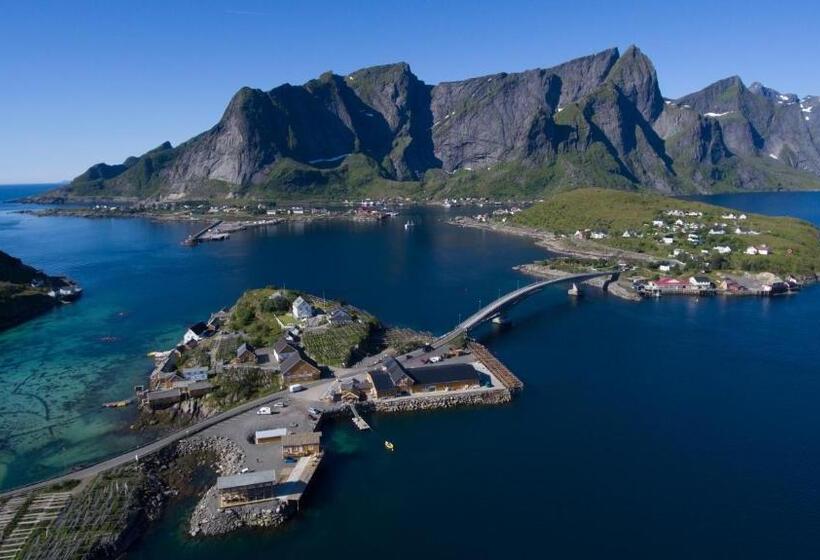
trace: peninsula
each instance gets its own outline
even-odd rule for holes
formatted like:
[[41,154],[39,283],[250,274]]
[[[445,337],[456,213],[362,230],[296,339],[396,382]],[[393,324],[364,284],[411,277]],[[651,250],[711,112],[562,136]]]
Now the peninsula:
[[591,188],[567,191],[553,195],[527,209],[502,210],[452,220],[456,225],[488,229],[532,238],[560,257],[523,266],[520,270],[540,276],[551,276],[620,266],[622,272],[615,293],[648,295],[675,294],[700,295],[719,293],[730,295],[772,295],[797,291],[803,284],[816,282],[820,266],[820,233],[812,224],[792,218],[762,216],[689,200],[653,194]]
[[0,331],[22,323],[66,302],[75,301],[81,294],[83,290],[72,281],[64,277],[50,276],[24,263],[19,259],[0,251]]

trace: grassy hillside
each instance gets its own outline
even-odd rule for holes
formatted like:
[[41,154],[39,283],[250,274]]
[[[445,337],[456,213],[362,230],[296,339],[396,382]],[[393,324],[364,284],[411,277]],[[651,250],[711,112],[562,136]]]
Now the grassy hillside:
[[[601,189],[579,189],[556,194],[515,216],[513,220],[518,224],[570,236],[580,229],[603,233],[608,236],[597,241],[605,245],[666,258],[675,249],[682,251],[678,258],[683,261],[710,262],[720,268],[750,271],[769,271],[781,274],[808,274],[820,271],[820,233],[813,225],[797,219],[746,214],[744,220],[724,218],[731,213],[738,217],[742,212],[708,204],[650,194]],[[746,247],[768,245],[772,252],[766,256],[745,254]],[[719,257],[714,249],[719,246],[731,247],[731,253]],[[670,216],[670,212],[700,213],[696,216]],[[688,235],[694,231],[701,240],[697,243],[689,242]],[[700,226],[696,228],[674,225],[677,220]],[[660,240],[668,234],[674,241],[668,245]],[[724,230],[725,234],[709,235],[710,230]],[[664,221],[662,226],[652,225],[655,220]],[[622,237],[625,231],[630,231],[630,237]],[[742,233],[734,233],[738,227]]]

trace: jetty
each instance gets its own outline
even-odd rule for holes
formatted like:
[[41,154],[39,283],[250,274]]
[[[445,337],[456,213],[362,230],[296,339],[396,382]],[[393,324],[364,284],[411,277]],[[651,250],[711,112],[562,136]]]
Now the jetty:
[[353,415],[352,420],[354,424],[360,431],[369,430],[370,428],[369,424],[361,417],[358,411],[353,403],[349,403],[349,407]]
[[223,220],[217,220],[196,233],[189,235],[182,243],[183,245],[190,246],[194,246],[203,241],[210,240],[218,240],[227,239],[230,235],[221,233],[216,233],[213,231],[223,223]]

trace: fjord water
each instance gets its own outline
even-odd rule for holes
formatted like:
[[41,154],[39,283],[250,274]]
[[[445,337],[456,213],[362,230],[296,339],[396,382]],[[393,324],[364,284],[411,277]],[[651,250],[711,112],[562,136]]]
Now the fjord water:
[[[512,328],[501,333],[488,327],[476,333],[527,385],[511,405],[371,418],[374,433],[361,435],[342,422],[327,434],[328,456],[301,514],[282,530],[246,532],[218,539],[193,540],[183,537],[190,503],[177,504],[139,543],[131,557],[220,558],[268,554],[286,558],[326,555],[380,554],[393,558],[530,555],[564,557],[816,557],[820,550],[820,370],[817,337],[820,289],[813,287],[796,296],[777,299],[663,299],[635,304],[592,293],[581,301],[571,301],[559,287],[531,298],[511,312]],[[447,226],[443,210],[412,210],[416,228],[405,233],[402,219],[384,225],[329,222],[245,232],[227,242],[188,249],[177,244],[193,226],[136,220],[87,220],[0,214],[0,248],[53,273],[68,273],[87,288],[84,300],[0,335],[0,353],[4,361],[0,406],[5,488],[125,449],[138,439],[126,429],[133,411],[100,411],[99,402],[124,395],[148,373],[147,351],[173,344],[185,324],[204,317],[249,287],[282,283],[357,303],[392,323],[441,333],[483,301],[528,280],[510,267],[545,255],[525,240]],[[820,193],[723,196],[718,202],[749,211],[798,216],[820,223]],[[395,454],[383,450],[384,438],[396,442]]]

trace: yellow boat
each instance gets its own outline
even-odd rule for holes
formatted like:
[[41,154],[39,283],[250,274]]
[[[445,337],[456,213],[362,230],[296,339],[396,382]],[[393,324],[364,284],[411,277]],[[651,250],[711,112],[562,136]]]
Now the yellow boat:
[[385,448],[390,451],[393,451],[395,447],[394,444],[388,441],[385,441],[384,444]]

